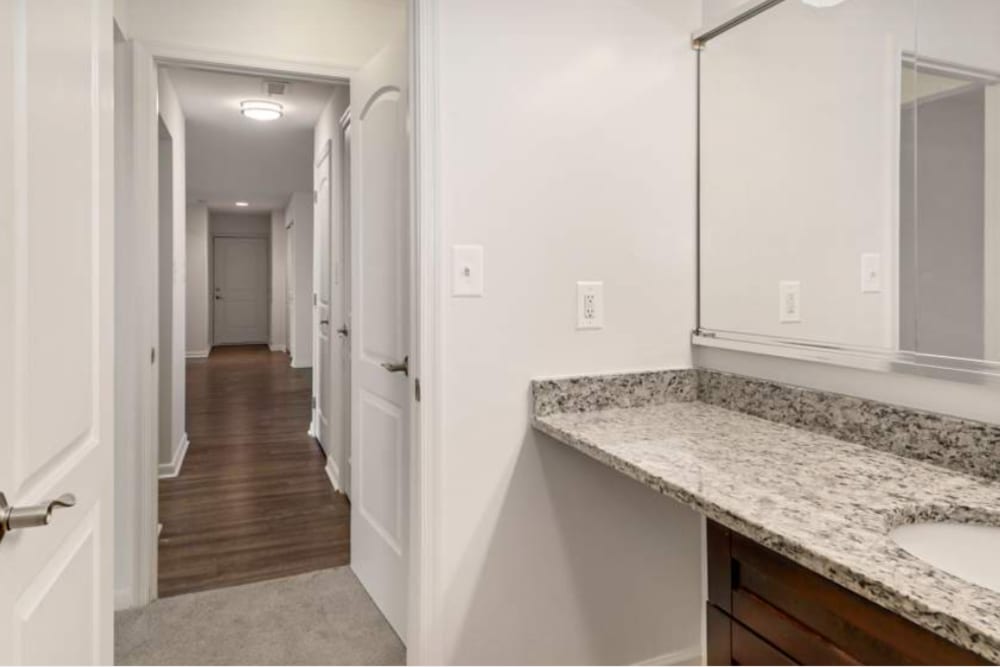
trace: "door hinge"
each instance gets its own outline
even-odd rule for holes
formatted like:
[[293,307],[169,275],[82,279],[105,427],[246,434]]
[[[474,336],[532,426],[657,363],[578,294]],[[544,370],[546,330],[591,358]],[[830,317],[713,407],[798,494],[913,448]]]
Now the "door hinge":
[[419,402],[421,401],[421,384],[419,378],[415,378],[414,384],[415,398],[416,401]]
[[151,364],[155,363],[156,359],[156,348],[152,346],[151,351],[150,358],[150,362]]
[[316,293],[314,291],[313,296],[313,304],[315,307],[318,303],[318,297]]
[[314,191],[314,204],[317,203],[318,203],[318,191]]
[[314,395],[311,399],[311,406],[313,410],[315,410],[317,406],[317,401],[315,396]]

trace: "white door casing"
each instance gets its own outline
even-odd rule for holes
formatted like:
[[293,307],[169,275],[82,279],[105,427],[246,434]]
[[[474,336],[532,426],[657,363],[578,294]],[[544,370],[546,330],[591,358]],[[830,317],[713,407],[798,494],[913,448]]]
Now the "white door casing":
[[317,363],[313,365],[314,435],[320,443],[328,457],[333,446],[330,420],[333,415],[332,394],[332,357],[331,296],[332,292],[331,277],[331,229],[332,225],[331,178],[331,141],[327,140],[319,158],[314,166],[314,283],[317,287],[313,321]]
[[267,240],[262,238],[217,236],[213,240],[213,298],[214,344],[224,344],[268,343],[268,313],[269,253]]
[[409,535],[409,420],[411,395],[409,378],[399,372],[389,372],[384,364],[400,364],[409,356],[410,288],[408,133],[408,68],[406,40],[401,34],[360,70],[351,80],[352,132],[352,251],[351,308],[353,328],[351,382],[352,401],[351,434],[352,513],[351,567],[401,639],[406,638]]
[[340,175],[339,229],[334,229],[335,243],[337,243],[334,279],[334,317],[339,316],[339,331],[334,343],[334,366],[333,375],[335,386],[333,399],[337,405],[334,414],[342,421],[336,425],[336,438],[339,442],[337,470],[343,493],[351,498],[351,466],[350,461],[351,439],[351,341],[350,332],[353,326],[351,322],[351,267],[351,167],[350,152],[351,148],[350,113],[349,108],[341,120],[342,132]]
[[295,353],[294,345],[295,337],[295,260],[294,221],[286,225],[286,261],[285,265],[286,275],[286,328],[287,344],[286,348],[290,359],[294,359]]
[[8,533],[0,543],[0,664],[109,664],[112,660],[113,552],[113,327],[114,323],[113,24],[111,0],[1,0],[0,9],[0,299],[0,489],[13,506],[31,505],[67,493],[76,494],[76,507],[56,511],[50,526]]

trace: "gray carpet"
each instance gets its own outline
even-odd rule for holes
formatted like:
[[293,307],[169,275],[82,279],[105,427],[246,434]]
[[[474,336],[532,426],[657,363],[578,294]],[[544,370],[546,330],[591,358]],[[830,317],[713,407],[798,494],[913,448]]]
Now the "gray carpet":
[[405,665],[405,648],[349,568],[342,567],[281,579],[161,599],[145,608],[116,613],[115,623],[115,660],[119,665],[266,665],[273,664],[296,665]]

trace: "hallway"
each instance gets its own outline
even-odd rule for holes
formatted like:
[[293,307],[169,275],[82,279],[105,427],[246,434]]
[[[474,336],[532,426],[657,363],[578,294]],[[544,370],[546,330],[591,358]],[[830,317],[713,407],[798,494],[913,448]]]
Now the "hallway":
[[163,597],[287,576],[348,564],[350,553],[350,505],[344,496],[334,491],[325,473],[325,456],[309,435],[311,370],[291,368],[286,354],[272,352],[265,346],[215,347],[208,359],[187,361],[187,426],[190,445],[179,477],[160,480],[159,595]]

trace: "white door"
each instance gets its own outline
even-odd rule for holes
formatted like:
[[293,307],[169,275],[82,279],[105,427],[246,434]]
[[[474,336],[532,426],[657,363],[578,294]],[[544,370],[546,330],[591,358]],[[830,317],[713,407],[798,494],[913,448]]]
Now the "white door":
[[314,423],[316,427],[315,436],[329,457],[333,445],[330,420],[333,415],[332,392],[331,297],[331,233],[332,217],[331,194],[331,168],[330,141],[327,140],[325,147],[315,166],[314,176],[315,192],[315,208],[314,213],[315,283],[318,287],[314,319],[315,327],[314,338],[319,361],[313,368],[314,375],[313,392],[315,403]]
[[406,42],[402,38],[390,44],[358,72],[351,81],[352,131],[352,317],[352,466],[351,565],[363,585],[401,638],[406,638],[409,490],[409,452],[408,443],[411,385],[402,370],[410,353],[409,336],[408,140],[406,124],[408,111]]
[[49,525],[7,532],[0,543],[0,664],[109,664],[113,659],[113,551],[113,240],[113,25],[111,0],[0,0],[0,463],[0,490],[13,507],[41,504],[67,493],[75,494],[75,507],[56,510]]
[[213,244],[214,306],[214,343],[219,345],[236,344],[268,343],[268,292],[269,274],[268,270],[269,254],[267,240],[263,238],[215,237]]

